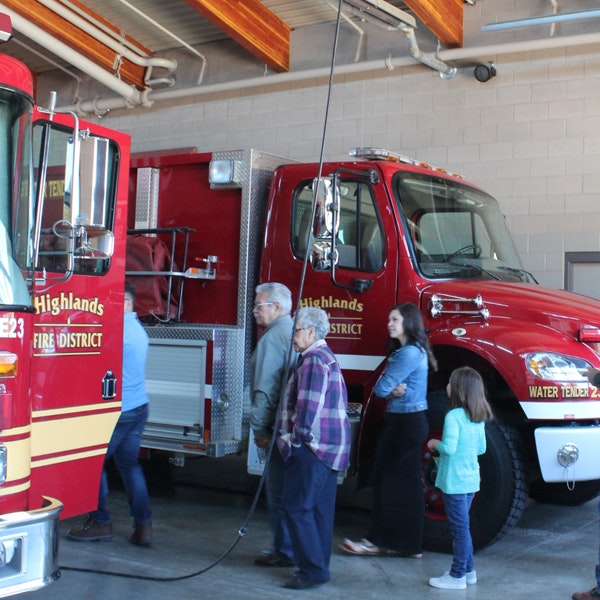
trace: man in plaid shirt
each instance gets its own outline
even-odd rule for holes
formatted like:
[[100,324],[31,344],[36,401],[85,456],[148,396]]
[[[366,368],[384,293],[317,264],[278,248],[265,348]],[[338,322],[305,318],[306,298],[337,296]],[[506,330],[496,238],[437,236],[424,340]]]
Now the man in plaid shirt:
[[293,338],[295,350],[301,354],[286,391],[286,404],[277,427],[277,445],[285,461],[282,501],[289,528],[297,571],[294,577],[283,585],[291,589],[307,589],[327,582],[330,577],[329,567],[333,530],[338,471],[344,471],[349,465],[350,429],[347,413],[347,392],[339,364],[324,339],[329,330],[329,322],[325,310],[306,306],[298,311]]

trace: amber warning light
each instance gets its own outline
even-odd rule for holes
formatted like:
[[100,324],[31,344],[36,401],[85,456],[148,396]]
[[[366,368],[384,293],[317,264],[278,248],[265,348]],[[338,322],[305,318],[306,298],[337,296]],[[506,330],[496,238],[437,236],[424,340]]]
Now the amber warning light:
[[0,41],[4,42],[9,41],[12,37],[12,25],[11,20],[9,15],[0,12]]

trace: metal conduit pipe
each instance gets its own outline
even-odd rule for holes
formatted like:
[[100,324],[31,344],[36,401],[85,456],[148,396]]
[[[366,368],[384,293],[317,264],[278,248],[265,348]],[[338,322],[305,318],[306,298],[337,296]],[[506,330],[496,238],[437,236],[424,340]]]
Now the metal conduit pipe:
[[[226,91],[258,87],[262,88],[283,83],[300,81],[329,76],[329,67],[324,67],[291,73],[282,73],[235,81],[176,89],[148,91],[145,98],[149,104],[155,101],[165,101],[193,97]],[[525,42],[446,50],[437,53],[437,57],[444,61],[463,60],[481,60],[497,54],[527,52],[552,48],[600,43],[600,33],[594,33]],[[408,57],[388,58],[383,61],[379,60],[336,66],[335,75],[353,74],[363,72],[372,72],[382,68],[392,70],[396,67],[404,67],[414,65],[414,60]],[[65,107],[64,110],[79,111],[83,113],[93,113],[97,110],[109,111],[131,106],[131,99],[128,103],[122,98],[102,98],[104,99],[82,101],[73,106]]]
[[[323,68],[313,69],[290,73],[280,73],[272,75],[185,88],[165,90],[147,90],[147,98],[150,102],[174,100],[254,87],[262,88],[287,83],[319,78],[328,77],[330,70],[328,66]],[[335,74],[342,75],[385,68],[391,70],[396,67],[413,65],[414,61],[408,57],[390,59],[389,56],[386,60],[372,61],[364,63],[354,63],[336,67]],[[122,98],[98,98],[100,99],[85,100],[69,107],[61,107],[61,110],[69,110],[86,114],[114,110],[127,107]]]
[[134,87],[126,83],[98,66],[90,60],[78,54],[65,44],[57,40],[4,5],[0,4],[0,10],[9,15],[14,28],[87,74],[121,96],[120,100],[123,106],[134,106],[144,102],[143,94]]
[[139,54],[141,56],[150,56],[148,53],[142,52],[140,48],[131,40],[126,38],[124,31],[117,32],[112,29],[104,22],[103,22],[89,14],[83,9],[83,5],[74,4],[72,0],[59,0],[61,4],[65,6],[73,12],[86,20],[97,28],[120,42],[124,46]]
[[165,34],[175,41],[190,52],[200,58],[202,62],[198,80],[198,85],[202,82],[207,63],[206,57],[182,39],[167,29],[155,20],[150,17],[144,12],[132,5],[126,0],[117,0],[122,4]]
[[600,33],[578,34],[577,35],[548,38],[518,42],[514,42],[470,48],[458,48],[439,51],[436,55],[441,59],[447,61],[487,58],[494,55],[525,53],[527,52],[558,48],[578,46],[600,43]]
[[109,35],[94,25],[88,20],[80,16],[65,6],[54,0],[37,0],[43,5],[111,49],[119,56],[124,58],[137,65],[147,68],[158,67],[166,69],[171,77],[162,78],[155,80],[148,79],[144,82],[150,86],[160,84],[174,85],[175,81],[173,75],[177,67],[177,61],[172,59],[144,56],[134,51],[127,47],[120,41]]
[[404,33],[411,56],[420,62],[438,71],[443,78],[452,78],[457,72],[457,68],[449,65],[437,57],[433,55],[423,53],[420,49],[415,35],[413,27],[402,25],[399,29]]
[[[363,29],[356,24],[346,13],[342,12],[341,17],[348,25],[355,29],[359,36],[359,40],[356,51],[355,56],[355,62],[359,62],[358,61],[360,57],[360,53],[363,43],[365,34]],[[337,15],[338,9],[338,5],[333,4],[333,0],[325,0],[325,2]]]

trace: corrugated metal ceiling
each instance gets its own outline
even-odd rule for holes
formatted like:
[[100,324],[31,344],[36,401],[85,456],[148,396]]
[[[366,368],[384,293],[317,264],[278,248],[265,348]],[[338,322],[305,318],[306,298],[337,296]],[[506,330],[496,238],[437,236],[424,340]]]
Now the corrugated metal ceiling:
[[[122,33],[132,37],[155,53],[181,47],[176,37],[191,46],[227,39],[227,35],[190,6],[183,0],[80,0],[81,3],[120,29]],[[294,29],[335,21],[338,0],[261,0],[264,5]],[[41,73],[56,68],[56,64],[66,66],[65,62],[51,55],[47,51],[17,32],[15,39],[1,47],[3,51],[16,57],[24,62],[35,72]],[[406,10],[405,4],[399,0],[388,0],[391,4]],[[69,0],[62,0],[67,5]]]

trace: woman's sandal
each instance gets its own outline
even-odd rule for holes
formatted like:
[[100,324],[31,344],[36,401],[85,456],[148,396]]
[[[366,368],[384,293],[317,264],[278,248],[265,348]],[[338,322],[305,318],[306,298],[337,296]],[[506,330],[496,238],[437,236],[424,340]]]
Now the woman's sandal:
[[368,556],[381,556],[398,557],[418,559],[422,558],[422,554],[407,554],[399,551],[382,549],[372,543],[368,540],[364,538],[358,542],[354,542],[346,537],[338,547],[342,552],[353,555]]
[[338,548],[342,551],[348,554],[366,556],[384,556],[385,554],[375,545],[368,540],[363,538],[359,542],[355,542],[349,539],[345,538]]

